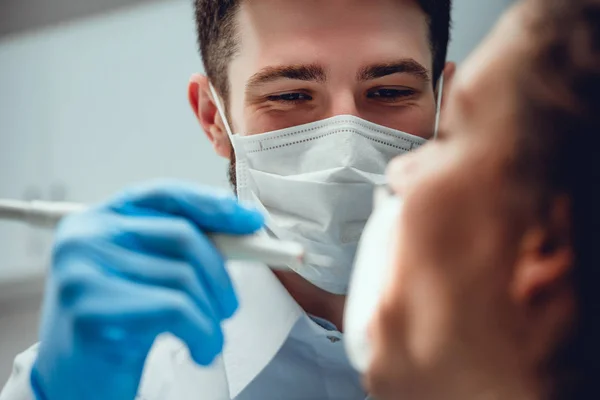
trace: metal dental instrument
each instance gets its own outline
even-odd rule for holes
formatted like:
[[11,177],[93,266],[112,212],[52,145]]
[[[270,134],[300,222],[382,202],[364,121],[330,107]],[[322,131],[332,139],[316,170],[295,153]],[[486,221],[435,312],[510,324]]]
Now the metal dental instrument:
[[[258,262],[268,265],[270,269],[284,270],[295,269],[313,265],[325,267],[331,266],[331,261],[328,257],[306,253],[302,245],[294,242],[283,241],[258,234],[237,236],[211,233],[207,233],[208,237],[227,260],[236,260]],[[70,214],[84,211],[87,207],[82,204],[61,202],[27,201],[0,199],[0,220],[15,221],[42,228],[54,228],[60,220]]]

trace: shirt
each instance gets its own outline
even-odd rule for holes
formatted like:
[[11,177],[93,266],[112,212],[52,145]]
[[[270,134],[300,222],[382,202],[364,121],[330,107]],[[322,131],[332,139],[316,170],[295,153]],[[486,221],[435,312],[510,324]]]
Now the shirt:
[[[251,265],[246,262],[234,262],[227,266],[238,296],[240,307],[232,319],[224,323],[225,345],[222,355],[209,367],[198,366],[190,359],[186,345],[170,335],[164,335],[158,338],[147,360],[137,399],[144,400],[363,400],[367,397],[361,386],[359,376],[351,367],[345,353],[342,336],[332,324],[306,314],[293,299],[270,270],[264,265]],[[17,358],[13,375],[0,395],[0,400],[33,400],[29,383],[29,374],[37,350],[35,346]]]
[[365,400],[365,394],[361,387],[358,374],[350,368],[341,339],[341,334],[329,323],[303,316],[296,323],[285,342],[273,359],[239,395],[235,400],[274,399],[299,400],[321,399],[338,400]]

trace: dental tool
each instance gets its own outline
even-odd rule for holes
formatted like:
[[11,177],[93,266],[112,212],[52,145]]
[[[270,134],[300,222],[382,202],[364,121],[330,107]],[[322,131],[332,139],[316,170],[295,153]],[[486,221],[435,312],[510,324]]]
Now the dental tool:
[[[307,253],[301,244],[288,241],[283,241],[269,237],[263,234],[242,235],[238,236],[212,233],[207,233],[207,235],[221,253],[225,259],[230,260],[246,261],[263,263],[275,270],[286,270],[302,268],[312,265],[331,267],[331,260],[325,256]],[[27,201],[0,199],[0,220],[21,222],[35,227],[52,229],[67,215],[83,211],[87,208],[84,204],[61,202]]]

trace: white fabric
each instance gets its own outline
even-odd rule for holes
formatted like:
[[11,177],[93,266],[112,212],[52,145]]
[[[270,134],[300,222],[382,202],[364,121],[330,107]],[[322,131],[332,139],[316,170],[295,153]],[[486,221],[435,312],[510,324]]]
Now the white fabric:
[[390,260],[390,251],[398,233],[395,228],[401,208],[401,203],[399,199],[387,193],[387,190],[382,188],[382,193],[378,193],[379,197],[376,201],[374,213],[368,221],[360,241],[346,305],[344,319],[346,349],[353,366],[359,371],[366,372],[370,364],[372,356],[372,347],[369,332],[371,320],[378,307],[387,282],[389,282]]
[[[331,341],[328,337],[341,337],[340,333],[320,327],[303,312],[267,267],[259,265],[249,265],[240,262],[230,264],[229,269],[240,300],[240,310],[224,327],[226,344],[223,355],[210,368],[200,367],[191,361],[186,346],[170,335],[164,335],[157,340],[148,358],[137,400],[282,400],[281,393],[288,393],[285,400],[363,400],[366,396],[360,387],[359,378],[347,360],[342,341]],[[29,373],[37,352],[36,345],[16,358],[13,374],[0,395],[0,400],[33,400],[29,382]]]
[[385,169],[390,160],[425,143],[424,139],[365,121],[355,116],[343,115],[324,120],[278,131],[248,136],[234,135],[232,140],[236,155],[236,170],[237,194],[241,201],[257,206],[267,217],[267,226],[270,234],[280,239],[300,243],[309,254],[324,256],[332,261],[331,265],[322,266],[311,264],[293,269],[304,278],[322,289],[335,294],[346,294],[358,241],[371,212],[374,186],[385,184]]

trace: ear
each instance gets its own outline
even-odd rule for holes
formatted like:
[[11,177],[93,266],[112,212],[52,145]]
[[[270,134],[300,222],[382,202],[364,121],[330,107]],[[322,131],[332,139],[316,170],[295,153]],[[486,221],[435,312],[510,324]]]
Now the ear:
[[521,249],[518,256],[512,289],[515,300],[522,303],[530,303],[536,300],[539,296],[550,292],[567,279],[573,266],[574,260],[571,238],[571,223],[570,202],[565,198],[559,198],[554,202],[548,222],[542,226],[537,226],[529,230],[524,236],[521,242]]
[[444,83],[442,90],[443,91],[442,95],[442,99],[440,107],[443,110],[447,101],[456,71],[456,62],[447,62],[443,71]]
[[206,76],[199,74],[194,74],[190,79],[188,87],[188,97],[190,105],[195,115],[206,135],[212,144],[215,151],[218,155],[228,159],[231,157],[232,147],[222,119],[219,113],[209,87],[209,82]]

